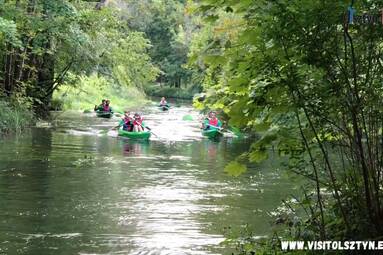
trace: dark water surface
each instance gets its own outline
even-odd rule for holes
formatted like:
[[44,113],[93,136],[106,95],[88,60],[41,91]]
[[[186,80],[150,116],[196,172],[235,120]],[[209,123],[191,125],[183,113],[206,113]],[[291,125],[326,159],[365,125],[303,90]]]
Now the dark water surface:
[[[236,178],[228,176],[222,171],[226,164],[248,149],[250,140],[225,137],[218,142],[211,141],[202,137],[198,128],[198,116],[190,107],[184,106],[163,113],[154,108],[146,108],[147,123],[157,135],[147,142],[134,142],[116,137],[116,132],[99,133],[117,124],[118,118],[107,120],[98,119],[92,114],[70,113],[60,114],[51,126],[34,128],[21,135],[0,138],[0,254],[195,254],[229,254],[229,249],[220,244],[224,239],[224,227],[238,228],[248,222],[256,234],[260,236],[269,234],[270,225],[268,213],[280,205],[281,201],[293,188],[281,178],[277,163],[269,162],[263,165],[250,167],[248,173]],[[181,121],[184,114],[192,114],[196,121]]]

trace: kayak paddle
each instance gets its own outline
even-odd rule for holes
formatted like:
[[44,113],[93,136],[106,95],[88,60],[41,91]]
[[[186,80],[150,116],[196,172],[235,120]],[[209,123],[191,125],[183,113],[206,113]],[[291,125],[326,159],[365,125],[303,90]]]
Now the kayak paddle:
[[109,131],[114,130],[117,128],[121,127],[119,126],[115,126],[117,127],[113,127],[109,129],[105,130],[102,130],[101,129],[100,134],[107,134]]
[[218,129],[218,131],[222,133],[222,131],[225,131],[229,133],[239,137],[241,135],[239,135],[232,131],[226,128],[227,129],[220,127],[219,127],[212,125],[208,124],[207,126],[210,126],[216,129]]
[[216,126],[208,124],[206,126],[212,127],[219,130],[223,130],[223,128],[221,127]]
[[151,133],[157,137],[159,136],[157,135],[151,131],[152,129],[147,126],[145,126],[141,125],[141,127],[148,129]]
[[234,134],[239,137],[243,137],[243,135],[239,129],[235,127],[231,126],[228,126],[228,130],[229,130]]

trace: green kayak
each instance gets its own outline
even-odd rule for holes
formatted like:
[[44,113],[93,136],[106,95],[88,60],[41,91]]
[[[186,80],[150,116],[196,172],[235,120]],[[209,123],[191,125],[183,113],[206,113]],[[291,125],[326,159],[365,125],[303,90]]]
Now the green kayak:
[[162,108],[162,111],[168,111],[170,107],[169,105],[161,105],[159,106],[161,110]]
[[206,130],[202,130],[202,135],[207,137],[210,138],[216,138],[222,135],[222,133],[217,129],[209,128],[211,129]]
[[139,132],[130,132],[126,131],[121,128],[120,128],[118,132],[118,135],[124,137],[126,137],[130,139],[144,139],[146,140],[150,138],[151,134],[149,131]]
[[113,112],[112,112],[96,111],[96,113],[97,117],[104,118],[111,118],[113,116]]

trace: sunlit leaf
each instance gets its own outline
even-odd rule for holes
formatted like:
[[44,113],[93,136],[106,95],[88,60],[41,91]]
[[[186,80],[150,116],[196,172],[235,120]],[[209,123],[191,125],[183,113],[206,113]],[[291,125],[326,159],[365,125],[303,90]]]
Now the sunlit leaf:
[[227,165],[226,166],[224,170],[228,175],[236,177],[246,172],[247,170],[247,169],[246,165],[240,164],[240,163],[236,161],[232,161]]
[[249,160],[252,162],[258,163],[263,161],[267,159],[268,157],[268,152],[265,150],[253,150],[249,155]]

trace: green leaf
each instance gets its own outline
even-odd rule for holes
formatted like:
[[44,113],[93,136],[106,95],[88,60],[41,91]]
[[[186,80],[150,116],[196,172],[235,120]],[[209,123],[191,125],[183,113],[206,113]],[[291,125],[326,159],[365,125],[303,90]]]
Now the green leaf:
[[245,165],[241,164],[240,163],[236,161],[232,161],[226,166],[224,170],[228,175],[236,177],[246,172],[247,171],[247,167]]
[[207,56],[203,56],[205,57],[203,58],[206,63],[211,65],[214,66],[218,66],[223,64],[227,62],[226,61],[225,57],[224,57],[220,55],[205,55]]
[[265,150],[254,150],[250,153],[249,158],[249,160],[252,162],[258,163],[263,161],[267,159],[268,157],[268,152]]
[[219,19],[219,16],[217,15],[210,15],[204,19],[206,22],[213,22]]
[[253,44],[257,43],[259,37],[259,33],[257,31],[250,29],[245,31],[244,31],[242,35],[241,35],[239,39],[241,42]]
[[233,78],[233,79],[229,81],[229,84],[232,89],[236,89],[241,88],[239,87],[246,85],[247,87],[248,83],[248,79],[244,77],[238,76],[240,77]]

